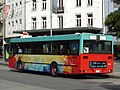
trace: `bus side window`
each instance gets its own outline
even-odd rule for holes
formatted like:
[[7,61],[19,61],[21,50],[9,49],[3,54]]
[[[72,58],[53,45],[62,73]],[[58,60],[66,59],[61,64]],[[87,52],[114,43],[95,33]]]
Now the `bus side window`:
[[62,45],[60,45],[60,55],[63,55],[64,53],[64,46]]
[[70,55],[70,51],[71,53],[70,49],[71,48],[68,48],[67,55]]
[[71,54],[76,55],[77,55],[78,49],[77,51],[76,47],[73,47],[72,50]]
[[19,54],[23,53],[23,49],[22,44],[18,44],[18,49],[17,47],[18,51],[18,55]]
[[71,42],[70,47],[71,45],[71,54],[74,55],[78,55],[79,49],[79,47],[78,42]]
[[44,43],[42,47],[44,48],[42,50],[43,54],[49,54],[51,52],[51,48],[49,43]]
[[23,52],[22,49],[19,48],[18,51],[18,53],[22,53]]

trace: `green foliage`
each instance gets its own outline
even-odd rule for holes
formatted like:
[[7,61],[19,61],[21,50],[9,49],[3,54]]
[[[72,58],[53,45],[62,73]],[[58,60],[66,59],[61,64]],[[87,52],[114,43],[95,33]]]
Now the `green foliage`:
[[[110,13],[106,18],[105,21],[105,27],[106,25],[108,29],[108,33],[113,33],[118,37],[116,38],[120,38],[120,8],[117,8],[119,9],[115,11]],[[115,3],[120,4],[120,0],[113,0]]]
[[114,3],[120,4],[120,0],[113,0]]

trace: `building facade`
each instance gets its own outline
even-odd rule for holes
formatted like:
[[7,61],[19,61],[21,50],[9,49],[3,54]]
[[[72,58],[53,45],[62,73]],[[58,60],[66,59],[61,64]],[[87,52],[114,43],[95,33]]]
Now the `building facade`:
[[3,0],[0,0],[0,59],[2,56],[2,47],[3,43],[2,39],[3,33]]
[[4,7],[5,11],[4,10],[5,13],[4,17],[5,15],[5,37],[15,37],[19,35],[13,33],[13,31],[20,31],[25,29],[25,10],[24,12],[25,8],[25,0],[6,0],[5,5],[5,9]]
[[3,23],[3,0],[0,0],[0,37],[2,37],[2,33]]
[[[6,5],[9,5],[10,9],[6,11],[8,12],[5,23],[6,23],[5,33],[6,37],[11,37],[16,36],[21,34],[13,34],[13,31],[33,30],[44,29],[50,29],[51,27],[56,29],[63,28],[75,28],[88,27],[103,28],[103,33],[106,33],[106,29],[104,25],[104,21],[107,14],[108,15],[112,10],[113,12],[113,3],[110,1],[112,0],[6,0]],[[52,8],[51,10],[50,8],[52,2]],[[51,19],[52,21],[52,27],[51,24]],[[52,9],[52,14],[51,15],[51,11]],[[52,16],[52,20],[51,18]]]

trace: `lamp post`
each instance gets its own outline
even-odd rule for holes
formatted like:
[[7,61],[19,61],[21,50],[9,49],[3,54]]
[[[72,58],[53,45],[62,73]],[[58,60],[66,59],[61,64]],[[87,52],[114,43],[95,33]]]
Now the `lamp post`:
[[[50,36],[52,36],[52,0],[50,0]],[[52,43],[51,45],[51,53],[52,51]]]
[[50,0],[50,36],[52,36],[52,0]]
[[104,29],[103,22],[103,2],[104,4],[103,0],[101,1],[102,3],[102,29],[101,33],[104,33]]
[[3,20],[3,24],[2,33],[3,39],[2,37],[2,42],[3,46],[2,47],[2,51],[3,61],[5,61],[4,48],[5,41],[4,40],[4,0],[3,1],[3,14],[2,15],[3,19],[1,20]]

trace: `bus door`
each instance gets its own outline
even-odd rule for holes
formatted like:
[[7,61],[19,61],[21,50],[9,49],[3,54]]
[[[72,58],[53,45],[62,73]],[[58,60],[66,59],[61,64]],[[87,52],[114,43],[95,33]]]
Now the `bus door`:
[[80,63],[79,59],[80,61],[79,56],[79,41],[72,41],[70,44],[71,58],[71,64],[73,67],[73,74],[78,72],[79,70],[79,63]]

